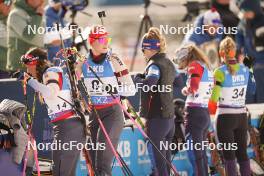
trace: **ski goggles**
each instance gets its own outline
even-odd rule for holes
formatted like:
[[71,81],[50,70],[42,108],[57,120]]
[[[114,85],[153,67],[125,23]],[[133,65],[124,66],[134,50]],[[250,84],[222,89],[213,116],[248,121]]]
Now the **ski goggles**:
[[143,53],[145,49],[152,50],[160,50],[160,41],[155,39],[144,39],[142,43],[142,48],[141,46]]
[[21,63],[25,64],[26,65],[36,65],[38,60],[39,60],[39,57],[36,57],[30,54],[24,54],[26,55],[22,55],[20,59]]
[[112,38],[110,37],[101,37],[103,38],[98,38],[98,42],[101,44],[105,44],[106,43],[111,44],[112,40]]
[[101,44],[111,44],[112,42],[112,38],[110,37],[106,37],[94,38],[90,37],[90,43],[92,43],[96,40],[99,40],[97,41]]
[[179,64],[180,63],[186,59],[188,58],[189,54],[190,53],[188,48],[182,48],[176,51],[176,56],[173,61],[174,61],[175,64]]

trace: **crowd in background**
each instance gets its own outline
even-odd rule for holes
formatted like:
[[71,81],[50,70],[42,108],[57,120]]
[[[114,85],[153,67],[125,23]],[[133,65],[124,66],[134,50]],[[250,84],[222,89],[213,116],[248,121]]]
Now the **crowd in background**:
[[[237,152],[224,151],[225,167],[228,175],[236,175],[236,157],[240,167],[241,176],[250,176],[250,166],[246,150],[246,136],[248,125],[245,103],[264,103],[264,50],[264,14],[259,0],[237,0],[238,15],[229,9],[230,0],[212,0],[210,9],[202,13],[195,19],[194,26],[201,30],[190,31],[186,34],[179,50],[175,53],[174,64],[166,56],[166,39],[161,34],[158,28],[153,27],[143,36],[141,48],[144,58],[148,63],[144,73],[135,75],[134,82],[149,86],[160,85],[175,85],[179,87],[181,83],[175,83],[175,78],[185,80],[187,75],[186,87],[182,80],[181,94],[187,97],[185,102],[187,123],[186,128],[186,141],[197,143],[206,140],[206,135],[211,122],[209,111],[218,105],[217,120],[217,135],[220,142],[239,143]],[[22,64],[26,67],[27,71],[24,75],[26,83],[42,95],[49,111],[51,122],[57,125],[55,139],[71,140],[76,139],[81,142],[85,141],[81,123],[76,117],[75,110],[71,104],[73,95],[64,71],[62,67],[52,67],[50,63],[56,66],[60,66],[62,60],[56,55],[62,48],[74,46],[74,35],[60,34],[56,29],[67,27],[67,23],[64,19],[68,9],[80,10],[85,6],[73,7],[70,0],[49,0],[48,5],[44,8],[45,0],[0,0],[1,19],[0,24],[0,51],[0,78],[9,78],[22,69]],[[110,62],[124,66],[123,61],[113,54],[109,46],[111,39],[103,26],[94,26],[90,32],[89,37],[86,42],[90,44],[91,49],[87,53],[87,59],[77,61],[77,75],[84,77],[84,83],[91,95],[92,110],[90,116],[92,120],[91,135],[93,142],[105,143],[104,134],[100,131],[101,125],[94,120],[100,116],[115,147],[106,146],[106,150],[92,153],[92,164],[100,175],[111,175],[111,165],[114,155],[110,149],[117,147],[119,138],[124,124],[124,116],[119,100],[127,96],[134,96],[135,90],[126,95],[114,90],[99,89],[99,81],[96,74],[89,71],[90,67],[97,68],[101,78],[111,86],[116,87],[126,79],[120,79],[128,75],[130,84],[135,86],[126,68],[118,72],[112,66]],[[171,143],[175,129],[174,119],[175,115],[173,104],[173,92],[148,91],[140,95],[141,117],[146,118],[146,132],[157,147],[161,141],[167,140]],[[54,173],[74,173],[79,151],[73,152],[58,151],[53,153],[53,159],[55,164]],[[207,175],[208,167],[206,151],[197,149],[188,151],[188,155],[195,173],[199,175]],[[171,168],[167,167],[158,149],[151,151],[154,147],[149,146],[148,149],[152,154],[153,175],[169,175]],[[234,34],[220,33],[223,28],[233,27],[238,30]],[[37,28],[42,27],[46,28],[45,34],[29,31],[29,26]],[[170,150],[164,151],[160,150],[169,162],[171,155]],[[70,103],[66,104],[64,99],[57,95],[68,98]],[[70,124],[64,123],[65,127],[59,125],[62,121]],[[178,70],[183,70],[182,74],[178,74]],[[19,61],[22,56],[23,64]],[[75,159],[71,158],[73,153]],[[104,32],[100,34],[102,28]]]
[[[61,46],[60,38],[58,36],[53,38],[53,31],[47,30],[45,35],[29,32],[28,25],[37,27],[54,27],[58,24],[64,28],[67,24],[64,18],[70,5],[68,1],[50,0],[45,8],[44,5],[44,0],[2,0],[0,3],[0,28],[1,32],[0,37],[0,78],[8,78],[22,67],[19,58],[30,48],[35,46],[47,49],[48,53],[48,57],[50,61],[56,64],[56,53],[60,50]],[[241,1],[237,0],[236,4],[239,9],[239,13],[230,10],[230,0],[212,0],[211,3],[213,10],[202,13],[197,17],[193,25],[197,26],[206,25],[217,28],[218,26],[231,27],[238,27],[237,34],[230,35],[235,39],[237,46],[237,51],[240,62],[245,58],[244,62],[251,68],[252,81],[256,83],[257,89],[254,95],[248,94],[247,103],[264,102],[264,81],[262,76],[264,72],[263,26],[264,26],[263,10],[259,0],[245,0]],[[209,45],[213,46],[217,49],[220,41],[225,35],[219,34],[207,33],[201,34],[191,33],[187,34],[182,42],[184,44],[192,42],[204,50]],[[72,46],[72,37],[63,36],[65,47]],[[215,19],[220,19],[215,21]]]

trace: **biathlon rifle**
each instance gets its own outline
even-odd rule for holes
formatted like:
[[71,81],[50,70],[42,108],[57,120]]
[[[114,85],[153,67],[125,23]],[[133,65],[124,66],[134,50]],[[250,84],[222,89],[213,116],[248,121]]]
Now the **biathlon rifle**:
[[[61,35],[59,31],[59,25],[57,22],[58,31],[60,36],[61,42],[61,47],[62,49],[56,54],[59,58],[60,54],[66,60],[65,62],[67,73],[67,75],[69,79],[71,89],[71,93],[73,101],[73,105],[71,105],[80,117],[84,127],[85,134],[87,134],[88,133],[86,129],[86,122],[84,113],[84,109],[82,108],[80,95],[78,89],[77,84],[77,80],[75,74],[75,70],[74,66],[76,59],[76,54],[77,50],[74,48],[65,48],[64,42]],[[62,99],[64,98],[62,97],[58,97]],[[69,104],[71,103],[67,102],[65,103],[69,103]]]
[[[72,105],[68,102],[66,100],[66,103],[69,103],[74,109],[80,117],[84,127],[84,132],[87,136],[88,134],[88,130],[86,127],[86,122],[85,118],[84,109],[81,104],[81,99],[80,95],[81,95],[79,91],[78,91],[76,74],[75,73],[75,69],[74,65],[76,61],[76,56],[77,50],[73,48],[65,48],[64,43],[64,42],[62,39],[62,37],[58,29],[61,41],[61,48],[62,48],[58,54],[62,54],[62,55],[66,60],[66,62],[65,62],[69,80],[70,82],[71,89],[71,93],[73,100],[74,104]],[[89,171],[89,175],[94,176],[95,174],[94,170],[92,166],[92,162],[89,154],[87,150],[85,149],[83,149],[83,153],[86,161],[87,168]],[[59,25],[57,22],[57,26],[59,29]],[[60,98],[65,101],[62,97],[58,97]]]

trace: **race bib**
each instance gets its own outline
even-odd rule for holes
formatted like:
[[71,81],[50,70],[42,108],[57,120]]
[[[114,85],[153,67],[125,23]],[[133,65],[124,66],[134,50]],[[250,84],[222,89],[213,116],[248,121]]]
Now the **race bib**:
[[115,77],[103,77],[105,78],[100,78],[104,84],[103,84],[96,78],[85,78],[84,81],[85,85],[91,96],[109,96],[111,94],[117,95],[118,93],[118,85],[117,81]]
[[208,102],[211,96],[213,87],[213,82],[201,82],[199,86],[199,91],[194,94],[188,96],[186,102],[187,100],[187,103],[201,104],[203,106],[207,106],[208,104]]
[[213,75],[211,71],[208,71],[204,73],[207,75],[203,75],[202,79],[199,85],[199,88],[195,94],[192,94],[187,97],[187,103],[191,104],[201,105],[202,107],[206,107],[208,106],[208,102],[211,96],[213,87],[214,85],[214,80]]
[[[47,99],[45,99],[45,103],[47,104],[48,114],[50,116],[54,115],[54,114],[69,110],[73,109],[72,108],[70,104],[73,104],[71,95],[70,90],[61,90],[57,98],[51,100]],[[64,99],[61,99],[62,97]],[[59,98],[60,96],[61,98]]]
[[247,86],[243,85],[245,86],[239,86],[227,88],[226,87],[222,88],[222,95],[225,95],[220,97],[219,104],[226,105],[233,107],[240,107],[245,105],[245,101],[246,95]]

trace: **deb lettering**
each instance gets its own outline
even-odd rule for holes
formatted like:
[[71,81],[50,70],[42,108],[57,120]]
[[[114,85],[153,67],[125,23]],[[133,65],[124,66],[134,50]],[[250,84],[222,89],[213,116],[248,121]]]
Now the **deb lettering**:
[[[104,66],[100,65],[101,66],[91,66],[92,70],[97,73],[103,73],[104,71]],[[92,71],[88,69],[89,74],[90,72]]]
[[245,76],[243,75],[234,75],[236,76],[232,76],[232,80],[234,83],[237,82],[244,82],[245,80]]

